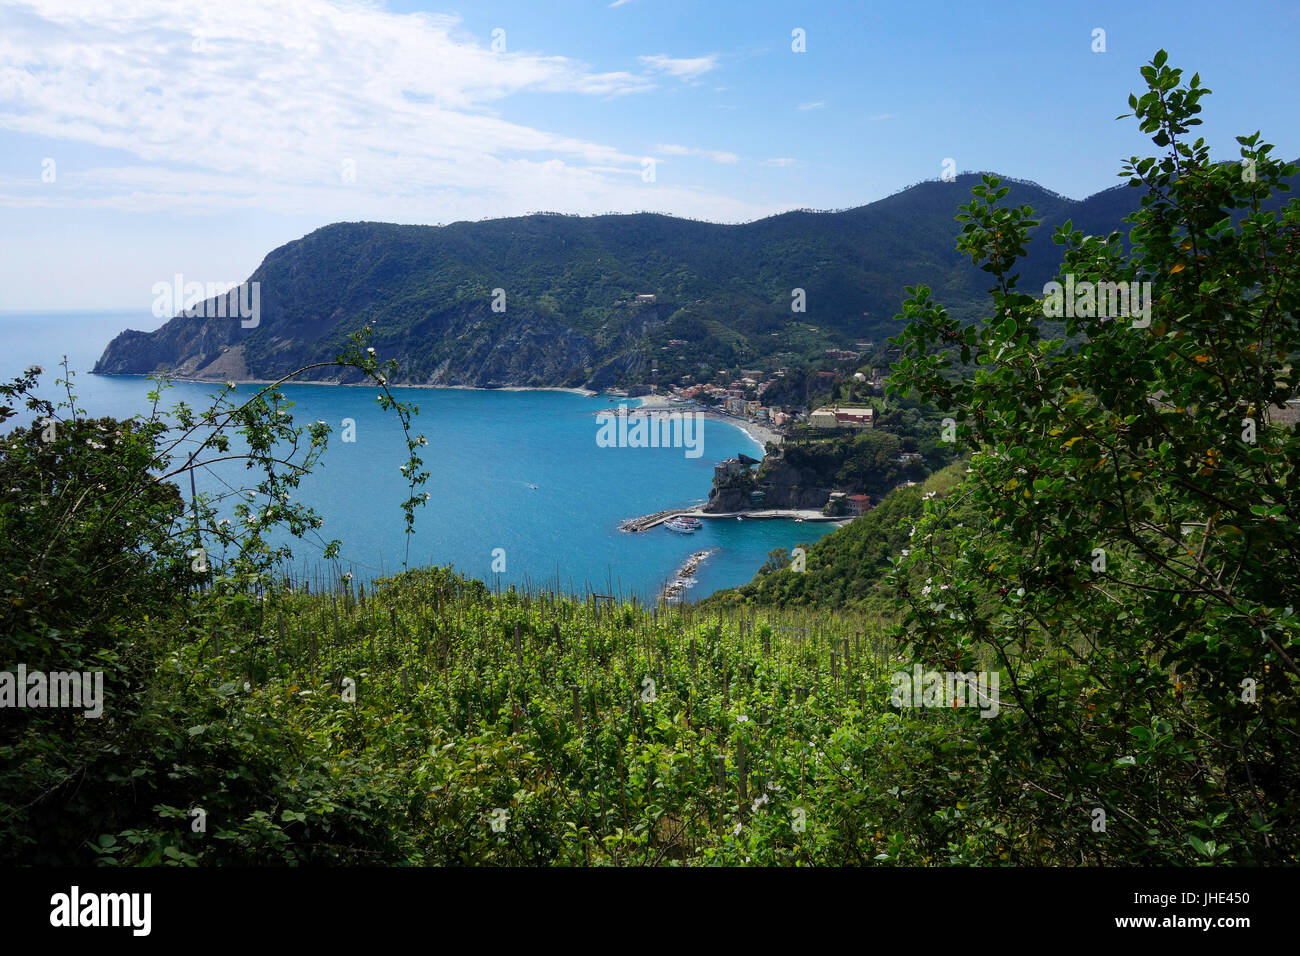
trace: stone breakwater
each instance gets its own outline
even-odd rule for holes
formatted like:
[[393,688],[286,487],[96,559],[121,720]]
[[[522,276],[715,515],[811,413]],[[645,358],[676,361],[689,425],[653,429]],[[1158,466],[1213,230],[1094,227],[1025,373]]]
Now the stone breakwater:
[[781,519],[811,522],[826,522],[847,523],[852,518],[844,516],[826,516],[818,509],[773,509],[720,512],[702,511],[698,505],[690,508],[670,509],[622,521],[619,525],[620,530],[631,533],[639,533],[653,528],[674,517],[692,517],[702,519],[735,519],[752,520]]
[[665,585],[661,595],[662,600],[669,603],[681,600],[683,591],[694,585],[696,573],[700,565],[715,549],[709,549],[693,553],[670,581]]

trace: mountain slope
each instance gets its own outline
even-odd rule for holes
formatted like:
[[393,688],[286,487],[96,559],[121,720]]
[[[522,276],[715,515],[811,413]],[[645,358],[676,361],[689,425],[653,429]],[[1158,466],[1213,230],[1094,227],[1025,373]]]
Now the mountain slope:
[[[796,211],[741,225],[724,225],[649,214],[579,217],[548,214],[435,227],[362,222],[331,224],[271,252],[248,280],[260,284],[259,324],[245,330],[237,318],[175,317],[154,333],[125,331],[111,342],[93,371],[112,375],[160,372],[196,379],[270,379],[309,362],[332,360],[353,330],[370,324],[379,355],[400,361],[400,383],[479,386],[532,385],[604,387],[649,378],[651,356],[659,363],[661,381],[675,378],[702,362],[724,367],[764,360],[809,358],[861,338],[880,340],[898,330],[893,320],[907,285],[927,283],[958,318],[975,318],[988,278],[954,251],[957,209],[979,176],[966,173],[953,183],[925,182],[867,206],[831,213]],[[1139,202],[1139,191],[1119,187],[1076,202],[1029,183],[1011,181],[1008,202],[1032,204],[1048,232],[1068,217],[1099,232],[1125,228],[1119,220]],[[1040,286],[1054,272],[1060,247],[1040,241],[1024,269],[1024,287]],[[792,289],[806,290],[807,312],[791,312]],[[505,292],[505,312],[492,310],[495,289]],[[314,379],[346,382],[331,369],[321,369]],[[654,294],[653,303],[636,303],[637,294]]]

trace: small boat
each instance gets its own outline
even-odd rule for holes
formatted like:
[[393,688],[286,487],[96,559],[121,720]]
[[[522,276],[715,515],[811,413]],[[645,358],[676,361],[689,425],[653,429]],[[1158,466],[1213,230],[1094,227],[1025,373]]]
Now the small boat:
[[692,533],[699,528],[699,522],[691,523],[691,519],[687,519],[676,517],[664,522],[665,527],[674,532],[688,534]]

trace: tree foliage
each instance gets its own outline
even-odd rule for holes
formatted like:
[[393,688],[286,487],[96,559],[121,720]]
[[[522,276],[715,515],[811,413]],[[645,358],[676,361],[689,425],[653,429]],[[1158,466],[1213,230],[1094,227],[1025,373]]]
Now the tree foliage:
[[[929,502],[896,578],[905,614],[901,633],[923,660],[958,670],[992,666],[1004,672],[1004,715],[985,724],[973,743],[986,753],[980,799],[1034,824],[1059,852],[1091,860],[1277,862],[1295,859],[1297,823],[1297,636],[1300,570],[1299,436],[1270,420],[1297,391],[1300,204],[1275,212],[1264,207],[1296,167],[1275,161],[1259,134],[1240,137],[1241,163],[1214,163],[1203,140],[1190,137],[1208,89],[1167,65],[1163,50],[1142,71],[1148,91],[1130,98],[1133,114],[1164,155],[1127,161],[1122,175],[1143,194],[1126,249],[1119,233],[1089,237],[1065,222],[1053,238],[1066,249],[1061,282],[1150,282],[1154,297],[1149,328],[1137,317],[1091,315],[1083,299],[1060,339],[1044,336],[1044,302],[1019,286],[1017,273],[1034,221],[1029,207],[1001,205],[1007,187],[986,176],[963,211],[959,248],[991,276],[991,310],[985,323],[955,324],[925,286],[912,290],[891,385],[914,390],[954,416],[960,438],[973,447],[972,474],[951,495]],[[1107,814],[1104,834],[1090,826],[1099,807]]]

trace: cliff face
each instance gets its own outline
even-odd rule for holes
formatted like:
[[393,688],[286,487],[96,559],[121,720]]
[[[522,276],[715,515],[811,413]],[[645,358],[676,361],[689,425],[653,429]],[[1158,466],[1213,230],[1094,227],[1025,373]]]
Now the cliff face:
[[[720,483],[715,481],[703,511],[714,513],[726,513],[750,510],[783,509],[819,509],[825,505],[833,488],[821,483],[823,479],[813,470],[794,467],[784,462],[769,463],[765,461],[756,474],[745,478],[734,476]],[[761,505],[751,504],[751,493],[756,490],[763,491],[764,497]]]
[[832,488],[824,483],[824,479],[812,470],[796,468],[783,463],[772,468],[763,470],[759,487],[765,492],[764,507],[796,509],[819,508],[826,504]]

